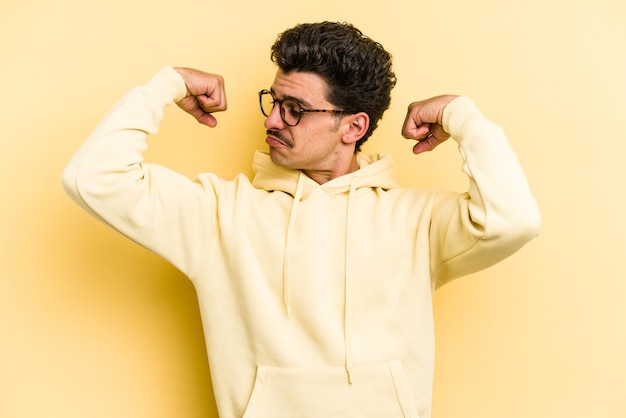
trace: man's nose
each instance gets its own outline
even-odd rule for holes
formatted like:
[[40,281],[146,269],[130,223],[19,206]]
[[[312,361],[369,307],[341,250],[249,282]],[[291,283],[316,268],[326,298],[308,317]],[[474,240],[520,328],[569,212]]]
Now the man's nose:
[[270,129],[282,129],[286,126],[280,114],[280,107],[277,103],[273,108],[269,115],[266,119],[264,123],[265,128]]

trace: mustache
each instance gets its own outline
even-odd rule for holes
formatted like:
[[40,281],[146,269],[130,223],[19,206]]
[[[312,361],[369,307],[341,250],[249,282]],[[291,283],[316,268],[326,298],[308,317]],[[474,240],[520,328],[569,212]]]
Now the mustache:
[[266,133],[277,138],[286,145],[293,148],[293,144],[291,140],[283,135],[280,131],[272,130],[267,130]]

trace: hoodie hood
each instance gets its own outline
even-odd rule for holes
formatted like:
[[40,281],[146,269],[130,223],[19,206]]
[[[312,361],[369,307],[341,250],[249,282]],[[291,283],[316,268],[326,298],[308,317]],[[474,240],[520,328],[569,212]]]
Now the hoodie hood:
[[[390,189],[398,186],[395,176],[394,162],[392,157],[387,154],[375,154],[368,156],[357,156],[359,170],[331,180],[321,185],[303,174],[302,199],[306,199],[313,188],[321,188],[329,194],[334,195],[349,192],[354,177],[358,178],[357,188],[373,188]],[[254,187],[268,191],[283,191],[295,197],[301,171],[289,169],[275,165],[267,152],[257,151],[254,156],[253,167],[254,174],[253,183]]]

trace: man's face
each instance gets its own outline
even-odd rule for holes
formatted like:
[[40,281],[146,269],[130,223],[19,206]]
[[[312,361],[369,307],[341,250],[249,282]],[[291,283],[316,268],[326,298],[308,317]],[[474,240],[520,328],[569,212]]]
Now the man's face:
[[[288,126],[281,118],[277,102],[274,108],[264,123],[268,135],[265,142],[269,145],[270,157],[275,164],[286,168],[302,170],[306,173],[332,173],[338,162],[354,151],[354,144],[345,144],[342,140],[342,121],[332,114],[328,113],[303,113],[299,123],[295,126]],[[277,100],[294,99],[305,109],[335,109],[326,99],[327,84],[319,75],[309,73],[295,72],[286,74],[278,69],[271,90]]]

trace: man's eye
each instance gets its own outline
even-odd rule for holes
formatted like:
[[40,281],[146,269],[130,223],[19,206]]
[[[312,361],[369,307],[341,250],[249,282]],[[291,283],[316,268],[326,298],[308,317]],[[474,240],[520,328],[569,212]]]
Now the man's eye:
[[285,112],[294,117],[298,116],[300,112],[300,107],[297,103],[290,101],[286,101],[282,103],[285,110]]

